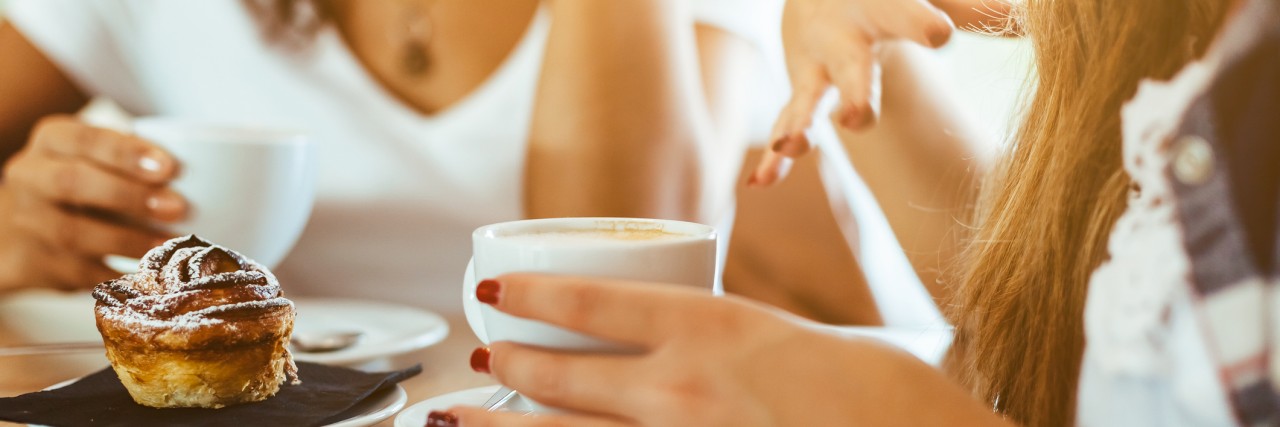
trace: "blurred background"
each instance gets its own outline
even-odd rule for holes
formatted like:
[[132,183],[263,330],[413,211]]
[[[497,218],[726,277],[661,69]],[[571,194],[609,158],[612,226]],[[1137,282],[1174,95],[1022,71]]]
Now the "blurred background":
[[[971,120],[985,143],[993,150],[1006,138],[1016,115],[1018,97],[1031,71],[1030,48],[1021,40],[991,37],[959,32],[946,47],[929,53],[930,71]],[[852,255],[856,257],[886,324],[912,323],[916,320],[936,319],[936,310],[904,256],[885,220],[849,163],[839,161],[839,156],[825,156],[821,178],[830,197],[826,201],[805,200],[796,202],[830,203],[835,211],[848,210],[857,218],[853,233],[845,224],[837,224],[844,230]],[[765,144],[773,117],[787,97],[787,86],[780,61],[781,49],[776,36],[773,44],[765,46],[765,62],[761,67],[769,71],[757,74],[764,80],[757,87],[762,88],[752,119],[752,140],[757,149]],[[781,191],[767,196],[739,189],[739,200],[748,205],[740,205],[738,224],[751,223],[741,215],[750,209],[750,203],[780,204]],[[98,123],[109,124],[121,115],[108,100],[99,100],[91,104],[89,114],[97,117]],[[0,0],[0,17],[9,1]],[[765,34],[776,34],[778,26],[774,25]],[[841,324],[843,319],[818,319]],[[909,313],[903,318],[894,318],[894,313]],[[754,160],[750,158],[744,165],[750,168]],[[768,300],[767,295],[751,295]]]

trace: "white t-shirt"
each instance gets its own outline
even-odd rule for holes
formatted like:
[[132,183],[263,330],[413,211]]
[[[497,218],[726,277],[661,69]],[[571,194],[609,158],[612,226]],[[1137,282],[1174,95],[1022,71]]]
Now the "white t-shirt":
[[[344,296],[392,301],[447,312],[460,312],[462,273],[471,252],[470,232],[480,225],[522,218],[522,179],[526,144],[550,17],[541,11],[509,57],[480,87],[446,110],[427,117],[403,105],[365,71],[332,27],[319,33],[310,50],[291,55],[262,40],[257,23],[241,1],[83,0],[13,0],[9,10],[11,22],[85,91],[112,99],[135,115],[162,115],[231,123],[255,123],[310,129],[317,143],[319,173],[315,206],[305,231],[292,252],[275,270],[290,295]],[[749,32],[767,22],[773,0],[741,1],[701,0],[693,7],[699,20],[756,40]]]

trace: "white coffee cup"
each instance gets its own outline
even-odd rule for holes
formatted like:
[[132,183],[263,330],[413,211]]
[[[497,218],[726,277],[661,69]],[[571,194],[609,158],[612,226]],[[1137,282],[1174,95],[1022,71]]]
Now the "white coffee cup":
[[[276,266],[295,244],[309,217],[314,198],[316,169],[312,144],[306,132],[253,125],[218,124],[161,117],[137,119],[132,126],[135,134],[163,148],[180,162],[178,177],[169,185],[189,202],[188,215],[183,221],[166,227],[176,235],[195,234],[206,240],[236,250],[269,268]],[[125,266],[117,260],[112,266],[119,269]]]
[[[713,227],[688,222],[648,219],[602,218],[555,218],[517,221],[484,226],[473,232],[473,257],[467,268],[464,280],[464,309],[468,322],[479,339],[486,344],[500,340],[561,350],[624,353],[637,351],[622,344],[609,342],[541,322],[511,316],[479,301],[475,294],[478,280],[518,272],[535,272],[646,281],[687,285],[713,292],[716,269],[716,233]],[[535,412],[556,412],[552,408],[529,401]]]

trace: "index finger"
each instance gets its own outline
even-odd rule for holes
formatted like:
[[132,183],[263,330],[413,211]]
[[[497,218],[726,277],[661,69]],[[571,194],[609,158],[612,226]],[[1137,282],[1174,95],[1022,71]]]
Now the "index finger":
[[590,278],[537,274],[508,274],[480,283],[477,293],[481,301],[489,301],[499,310],[515,316],[538,320],[613,342],[640,346],[648,348],[660,342],[676,328],[688,326],[675,317],[704,298],[714,298],[710,293],[687,286],[669,285],[598,278]]
[[138,137],[107,129],[94,127],[68,116],[54,116],[41,121],[32,137],[33,147],[61,156],[83,158],[123,175],[152,183],[162,183],[172,179],[177,169],[177,162],[165,151]]

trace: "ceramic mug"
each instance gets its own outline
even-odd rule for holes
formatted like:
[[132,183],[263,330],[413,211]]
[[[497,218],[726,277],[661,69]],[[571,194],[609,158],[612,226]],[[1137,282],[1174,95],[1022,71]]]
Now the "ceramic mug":
[[[163,227],[176,235],[195,234],[208,241],[236,250],[269,268],[275,268],[295,244],[309,218],[314,198],[316,174],[314,149],[306,132],[249,125],[228,125],[159,117],[137,119],[133,125],[134,133],[168,151],[180,164],[178,176],[169,185],[189,202],[188,216],[181,222]],[[115,269],[136,269],[136,260],[110,260]]]
[[[464,307],[467,319],[478,338],[485,343],[505,341],[563,350],[624,353],[635,351],[620,344],[605,341],[541,322],[511,316],[477,300],[475,295],[476,281],[514,272],[535,272],[680,284],[713,291],[717,265],[716,248],[717,232],[710,226],[688,222],[650,219],[602,218],[555,218],[518,221],[488,225],[473,232],[473,256],[464,276]],[[544,406],[530,402],[539,410],[549,410]]]

